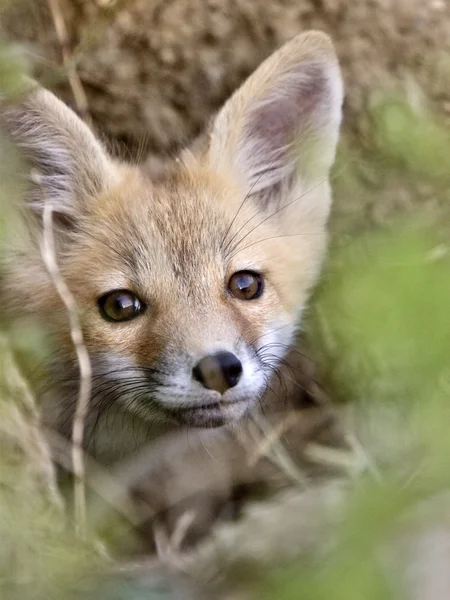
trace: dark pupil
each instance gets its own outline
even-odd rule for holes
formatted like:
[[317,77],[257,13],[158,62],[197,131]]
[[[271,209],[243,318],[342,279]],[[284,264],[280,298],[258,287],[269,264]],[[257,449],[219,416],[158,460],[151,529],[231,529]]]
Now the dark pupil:
[[252,295],[255,291],[255,278],[250,275],[242,275],[237,278],[235,282],[237,288],[243,295],[247,296]]
[[132,316],[138,308],[136,304],[138,299],[122,294],[111,298],[109,307],[110,309],[111,317],[116,318],[126,318]]

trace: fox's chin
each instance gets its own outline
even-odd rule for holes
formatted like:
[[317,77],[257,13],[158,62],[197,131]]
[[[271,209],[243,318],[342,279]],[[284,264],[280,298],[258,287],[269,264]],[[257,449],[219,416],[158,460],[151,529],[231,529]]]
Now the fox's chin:
[[171,410],[171,417],[177,421],[180,425],[185,426],[203,428],[218,428],[234,422],[243,418],[247,415],[254,403],[244,402],[237,402],[229,404],[219,402],[205,406],[183,408],[173,412]]

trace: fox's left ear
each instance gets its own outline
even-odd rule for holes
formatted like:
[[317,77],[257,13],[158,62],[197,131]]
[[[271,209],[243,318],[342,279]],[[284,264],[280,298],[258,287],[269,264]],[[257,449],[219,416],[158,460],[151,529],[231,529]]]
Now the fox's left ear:
[[291,186],[298,177],[309,183],[326,178],[334,159],[339,132],[343,94],[343,87],[337,58],[332,44],[327,35],[319,32],[308,32],[292,39],[265,61],[261,65],[223,107],[212,126],[209,149],[209,160],[213,168],[234,173],[252,194],[263,193],[265,197],[274,189],[278,189],[280,184]]
[[89,128],[77,115],[50,92],[40,87],[32,81],[28,81],[25,93],[13,102],[3,103],[0,107],[0,128],[8,133],[17,147],[30,175],[26,199],[28,207],[40,210],[46,202],[51,205],[56,215],[62,216],[68,224],[79,215],[92,196],[99,193],[112,178],[114,174],[113,165],[100,143]]

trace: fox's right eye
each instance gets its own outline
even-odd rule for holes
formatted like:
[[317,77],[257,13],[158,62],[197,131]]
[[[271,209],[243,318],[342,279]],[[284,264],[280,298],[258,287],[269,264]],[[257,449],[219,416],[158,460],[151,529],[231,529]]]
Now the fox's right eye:
[[127,290],[114,290],[101,297],[98,302],[100,313],[105,320],[113,322],[121,322],[133,319],[143,312],[146,307],[135,294]]

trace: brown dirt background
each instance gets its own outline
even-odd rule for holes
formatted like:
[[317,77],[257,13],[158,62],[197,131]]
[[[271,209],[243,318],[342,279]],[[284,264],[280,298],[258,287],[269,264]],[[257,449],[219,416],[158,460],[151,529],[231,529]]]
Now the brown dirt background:
[[[73,53],[88,100],[90,114],[97,129],[134,152],[141,150],[170,154],[200,131],[206,121],[252,70],[270,53],[288,39],[301,31],[313,28],[327,31],[335,42],[344,74],[346,89],[345,128],[363,136],[367,133],[362,115],[372,97],[381,91],[419,89],[431,106],[446,116],[450,115],[450,6],[442,0],[193,0],[58,0],[68,32],[68,45]],[[56,82],[53,69],[61,64],[61,46],[57,38],[46,0],[13,0],[2,11],[1,24],[8,38],[23,44],[37,76],[48,78],[49,86],[58,91],[69,104],[74,105],[74,98],[63,74]]]

